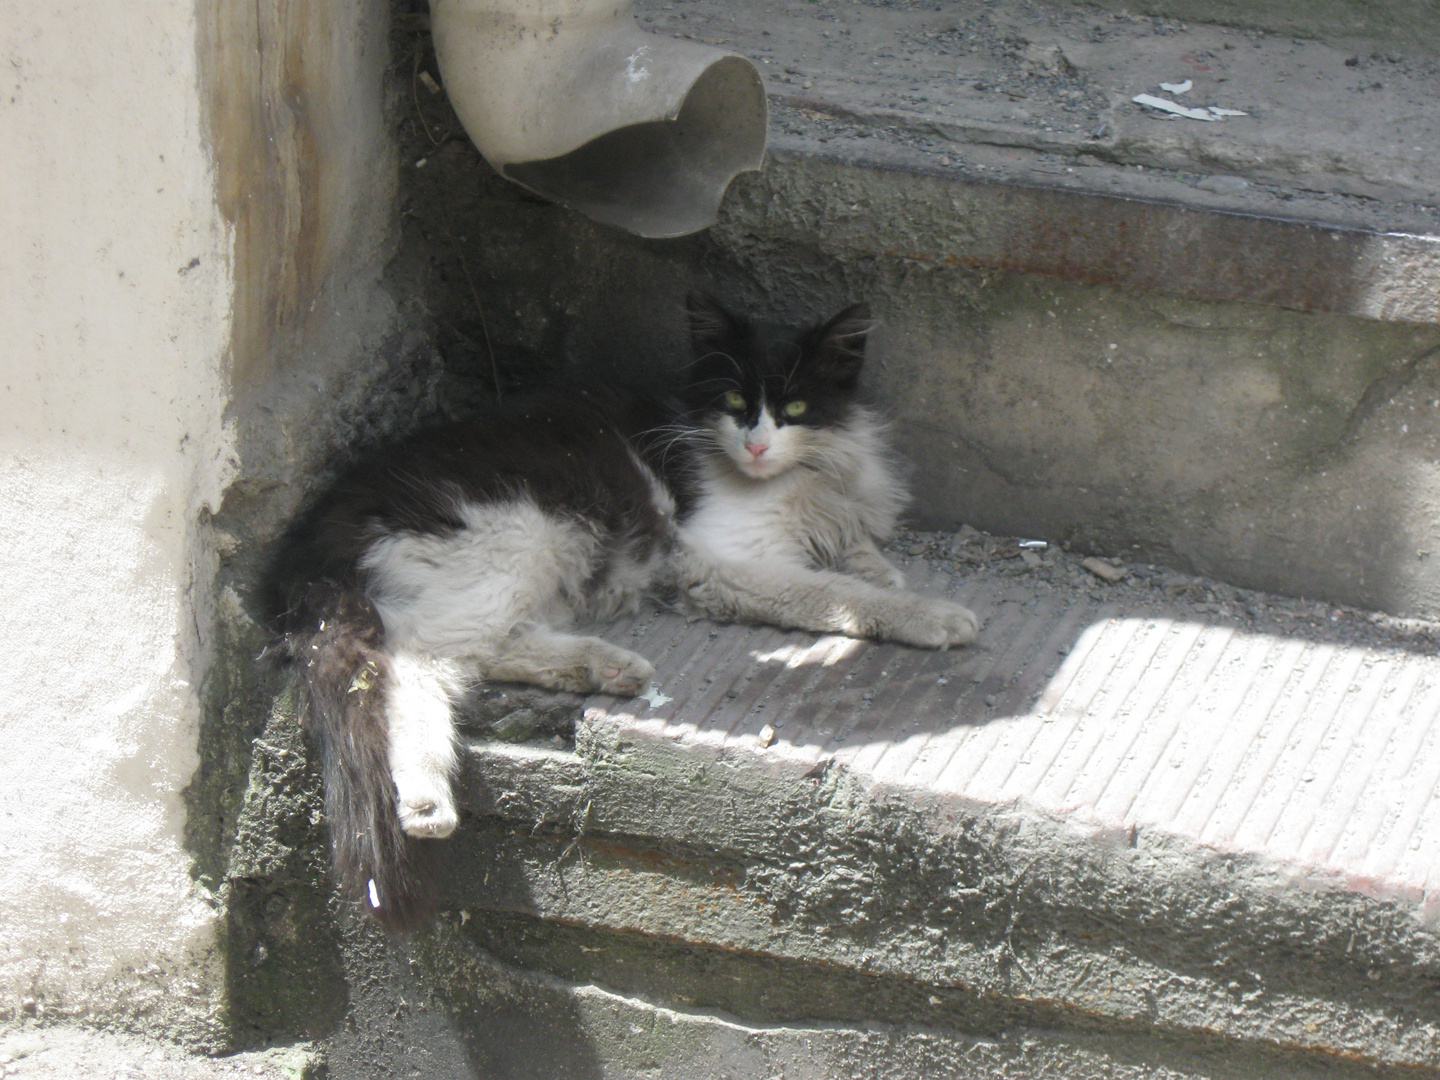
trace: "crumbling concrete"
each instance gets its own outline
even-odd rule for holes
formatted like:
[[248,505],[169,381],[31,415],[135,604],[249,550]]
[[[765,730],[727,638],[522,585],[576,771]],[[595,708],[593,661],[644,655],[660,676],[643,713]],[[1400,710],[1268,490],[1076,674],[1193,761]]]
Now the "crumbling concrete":
[[[316,775],[283,691],[256,748],[230,868],[230,887],[264,901],[232,906],[234,974],[251,1041],[290,1041],[328,1013],[321,992],[349,1019],[323,1042],[333,1078],[364,1078],[386,1067],[425,1077],[676,1076],[828,1075],[1046,1075],[1280,1076],[1427,1075],[1437,1071],[1433,897],[1388,872],[1360,876],[1154,826],[1142,805],[1131,825],[1074,805],[1064,814],[1012,795],[976,799],[915,780],[956,731],[1011,744],[1037,700],[1060,710],[1036,729],[1065,738],[1079,712],[1097,733],[1165,743],[1175,779],[1204,796],[1208,745],[1222,739],[1209,698],[1252,694],[1210,644],[1196,648],[1197,666],[1153,673],[1178,687],[1181,744],[1133,703],[1154,691],[1145,655],[1106,684],[1067,670],[1099,659],[1092,638],[1136,617],[1156,620],[1165,639],[1271,637],[1285,662],[1255,676],[1258,688],[1298,681],[1308,716],[1350,710],[1347,777],[1411,770],[1386,748],[1419,740],[1413,767],[1433,772],[1437,627],[1266,597],[1129,561],[1112,584],[1083,571],[1079,555],[1052,551],[1028,561],[1014,543],[967,530],[956,536],[906,533],[890,553],[918,581],[958,587],[985,621],[983,648],[939,654],[650,615],[608,631],[658,661],[657,685],[676,700],[661,707],[503,687],[484,691],[469,708],[462,830],[444,845],[449,897],[438,927],[410,943],[382,941],[354,907],[336,904],[326,879]],[[1386,846],[1429,835],[1411,813],[1416,793],[1391,786],[1354,813],[1403,818]],[[1239,753],[1262,760],[1291,757],[1290,731],[1272,706],[1273,722]],[[1315,683],[1296,663],[1306,650],[1344,677]],[[1410,701],[1392,695],[1365,672],[1393,668]],[[983,757],[991,771],[1028,754],[1001,744]],[[1326,774],[1336,754],[1319,747],[1311,770]],[[1299,747],[1335,741],[1301,725]]]
[[5,1074],[29,1080],[111,1080],[115,1077],[142,1077],[146,1080],[220,1080],[240,1074],[259,1080],[323,1080],[322,1058],[313,1046],[295,1045],[216,1058],[203,1057],[157,1039],[68,1025],[44,1025],[32,1022],[0,1032],[0,1062]]
[[[744,955],[658,946],[621,937],[584,936],[573,981],[504,963],[474,943],[500,934],[511,948],[517,939],[541,948],[533,927],[517,921],[482,922],[470,935],[453,920],[428,939],[424,950],[442,995],[466,1026],[478,1076],[515,1080],[667,1078],[701,1080],[780,1076],[805,1080],[857,1077],[1027,1080],[1042,1076],[1248,1080],[1256,1075],[1297,1080],[1340,1075],[1323,1060],[1304,1061],[1263,1046],[1252,1047],[1241,1060],[1226,1059],[1214,1044],[1159,1041],[1142,1035],[1015,1027],[993,1035],[968,1033],[948,1025],[942,1009],[958,997],[946,989],[844,977],[823,966],[798,970]],[[891,1020],[774,1021],[737,1019],[756,1012],[755,998],[779,987],[803,994],[810,1002],[845,1000],[851,1017],[880,997],[889,998]],[[619,978],[633,993],[616,992],[608,980],[632,960],[649,978]],[[604,972],[605,983],[589,980],[596,966],[584,963],[584,953],[606,953],[614,965]],[[1357,1075],[1401,1076],[1413,1073],[1373,1068]],[[562,951],[551,942],[544,959],[551,964]]]

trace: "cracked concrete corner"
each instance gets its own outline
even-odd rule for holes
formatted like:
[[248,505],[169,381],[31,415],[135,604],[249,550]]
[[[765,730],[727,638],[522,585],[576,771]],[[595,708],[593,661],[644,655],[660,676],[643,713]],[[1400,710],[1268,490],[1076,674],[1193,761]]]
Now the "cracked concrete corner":
[[1377,377],[1365,390],[1348,417],[1342,442],[1353,443],[1357,441],[1365,424],[1409,387],[1429,364],[1440,361],[1440,344],[1403,361],[1396,370]]

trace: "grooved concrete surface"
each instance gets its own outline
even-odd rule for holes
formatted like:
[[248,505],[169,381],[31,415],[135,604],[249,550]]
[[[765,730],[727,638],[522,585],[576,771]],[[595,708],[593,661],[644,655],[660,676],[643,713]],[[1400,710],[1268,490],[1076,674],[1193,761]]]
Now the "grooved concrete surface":
[[1120,585],[1099,596],[1071,590],[1033,591],[1021,581],[963,580],[919,561],[908,569],[913,587],[964,602],[984,619],[980,648],[937,654],[843,638],[696,622],[655,611],[609,635],[656,662],[658,698],[598,703],[589,717],[647,738],[710,746],[813,766],[830,761],[880,784],[999,806],[1015,802],[1106,829],[1156,828],[1222,850],[1250,853],[1342,876],[1353,890],[1422,900],[1427,922],[1440,913],[1440,659],[1393,642],[1329,640],[1307,625],[1308,636],[1288,635]]

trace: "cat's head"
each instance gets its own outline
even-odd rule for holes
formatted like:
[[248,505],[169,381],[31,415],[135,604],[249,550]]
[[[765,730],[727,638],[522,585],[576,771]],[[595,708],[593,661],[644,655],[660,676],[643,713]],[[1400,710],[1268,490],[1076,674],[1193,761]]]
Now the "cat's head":
[[864,358],[865,338],[874,326],[867,304],[853,304],[823,324],[789,333],[735,316],[707,295],[693,293],[686,299],[694,357],[686,399],[694,422],[711,432],[720,448],[742,474],[755,479],[771,479],[824,452],[826,443],[853,414],[857,382]]

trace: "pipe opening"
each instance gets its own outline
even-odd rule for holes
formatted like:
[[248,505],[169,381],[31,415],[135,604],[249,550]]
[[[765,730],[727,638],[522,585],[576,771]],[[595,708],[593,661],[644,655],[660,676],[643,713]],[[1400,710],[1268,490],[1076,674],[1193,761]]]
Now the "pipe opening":
[[760,168],[766,136],[767,118],[764,88],[755,69],[741,57],[727,56],[715,61],[693,84],[674,119],[638,123],[612,130],[559,157],[503,165],[504,175],[543,196],[598,220],[649,237],[683,236],[713,224],[726,188],[737,173]]

